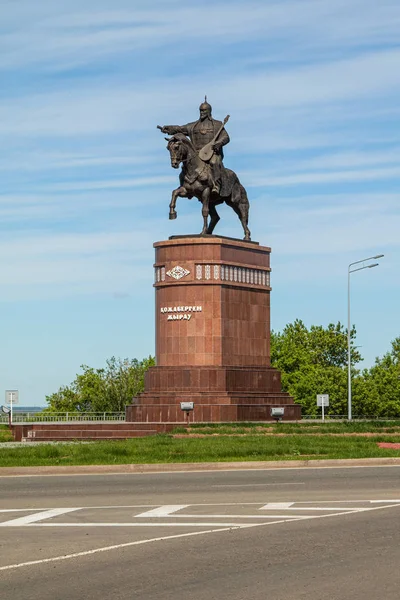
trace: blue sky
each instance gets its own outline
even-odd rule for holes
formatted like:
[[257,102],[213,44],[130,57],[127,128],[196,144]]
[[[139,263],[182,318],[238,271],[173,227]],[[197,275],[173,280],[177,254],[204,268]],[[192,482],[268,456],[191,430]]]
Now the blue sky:
[[[0,250],[0,389],[20,389],[21,403],[28,405],[44,404],[46,395],[73,380],[82,363],[100,368],[110,356],[142,358],[154,352],[153,243],[175,234],[199,233],[201,226],[200,205],[194,200],[178,199],[178,220],[168,221],[169,195],[177,183],[177,172],[171,169],[165,141],[155,125],[183,123],[197,119],[199,105],[206,93],[216,119],[231,115],[227,128],[232,140],[225,151],[225,164],[237,172],[251,201],[250,224],[253,239],[272,248],[272,327],[277,330],[299,317],[308,325],[347,320],[347,264],[383,252],[379,268],[352,275],[352,316],[366,367],[390,348],[390,341],[400,334],[400,218],[399,195],[400,171],[400,3],[396,0],[281,0],[184,2],[180,0],[141,2],[134,0],[2,0],[0,4]],[[229,207],[222,207],[217,233],[241,238],[241,225]]]

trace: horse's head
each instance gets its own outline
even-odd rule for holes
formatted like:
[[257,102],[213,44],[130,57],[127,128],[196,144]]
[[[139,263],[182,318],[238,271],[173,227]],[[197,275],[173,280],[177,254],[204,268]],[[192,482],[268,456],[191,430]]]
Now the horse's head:
[[181,162],[185,161],[187,157],[189,148],[190,142],[184,134],[177,133],[170,138],[164,138],[168,141],[167,148],[170,151],[171,165],[174,168],[179,168]]

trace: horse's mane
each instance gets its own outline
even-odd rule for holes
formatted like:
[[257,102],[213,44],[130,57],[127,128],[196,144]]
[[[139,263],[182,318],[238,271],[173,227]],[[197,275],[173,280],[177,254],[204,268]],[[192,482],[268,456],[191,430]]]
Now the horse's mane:
[[189,138],[187,138],[185,134],[179,133],[175,133],[170,139],[168,143],[168,145],[173,141],[178,141],[182,142],[193,152],[197,154],[197,153],[192,143]]

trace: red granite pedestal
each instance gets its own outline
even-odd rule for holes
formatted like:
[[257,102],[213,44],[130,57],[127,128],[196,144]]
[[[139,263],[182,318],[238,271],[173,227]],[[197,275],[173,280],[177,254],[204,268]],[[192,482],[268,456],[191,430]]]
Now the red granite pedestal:
[[280,372],[270,367],[270,248],[261,246],[257,243],[215,236],[178,236],[155,244],[156,253],[155,274],[156,308],[156,367],[149,368],[145,378],[145,391],[126,411],[127,421],[142,422],[184,422],[188,417],[181,408],[180,402],[194,402],[194,409],[190,416],[191,422],[263,421],[272,420],[270,407],[284,407],[284,420],[300,419],[301,409],[288,394],[281,391]]

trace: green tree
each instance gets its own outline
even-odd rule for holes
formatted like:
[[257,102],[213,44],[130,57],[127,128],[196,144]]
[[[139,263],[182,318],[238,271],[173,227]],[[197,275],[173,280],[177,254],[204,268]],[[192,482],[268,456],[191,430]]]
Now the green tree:
[[373,366],[368,370],[363,371],[365,390],[365,400],[362,408],[366,414],[374,414],[380,417],[396,418],[400,418],[400,337],[396,337],[391,343],[391,350],[382,357],[377,357]]
[[83,373],[78,374],[73,382],[68,386],[61,387],[58,391],[46,397],[47,407],[46,412],[63,412],[68,411],[89,412],[104,412],[123,411],[126,405],[132,402],[132,399],[144,390],[144,375],[146,370],[155,364],[155,359],[151,356],[141,361],[134,359],[118,359],[113,357],[106,361],[106,368],[95,369],[82,364]]
[[[312,325],[309,330],[300,319],[295,322],[286,326],[282,333],[271,332],[271,364],[282,372],[282,388],[291,394],[297,403],[302,404],[303,414],[315,416],[321,412],[316,405],[316,394],[330,394],[330,405],[326,412],[330,414],[346,414],[347,410],[347,332],[339,321],[336,325],[330,323],[327,328]],[[354,327],[350,333],[352,351],[353,383],[359,378],[359,373],[353,366],[361,361],[362,357],[354,345],[356,333]],[[354,396],[358,392],[358,383],[354,387]]]

